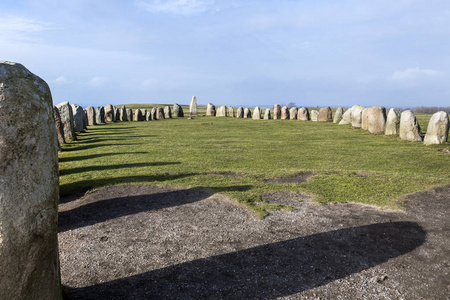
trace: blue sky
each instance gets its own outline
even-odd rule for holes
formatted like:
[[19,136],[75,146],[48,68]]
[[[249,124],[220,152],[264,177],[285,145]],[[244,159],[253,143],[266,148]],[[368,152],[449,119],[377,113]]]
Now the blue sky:
[[366,106],[382,105],[387,107],[450,106],[450,0],[376,0],[372,1],[352,0],[333,1],[317,0],[238,1],[200,0],[92,0],[1,0],[0,5],[0,60],[20,62],[50,85],[55,103],[66,101],[84,106],[129,103],[173,103],[188,104],[194,94],[200,104],[211,102],[217,105],[247,106],[295,103],[299,106],[351,106],[355,104]]

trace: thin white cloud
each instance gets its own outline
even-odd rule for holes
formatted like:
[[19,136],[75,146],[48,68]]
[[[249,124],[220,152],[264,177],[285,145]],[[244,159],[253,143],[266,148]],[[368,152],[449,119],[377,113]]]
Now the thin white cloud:
[[52,29],[51,25],[49,23],[38,21],[34,19],[25,18],[17,16],[9,16],[0,18],[0,35],[8,38],[13,40],[17,40],[34,41],[38,40],[37,34]]
[[137,6],[146,10],[153,13],[166,13],[182,15],[192,15],[202,13],[212,9],[215,2],[214,0],[149,0],[147,1],[141,1],[137,2]]
[[110,79],[105,77],[95,76],[97,77],[93,77],[89,82],[89,85],[93,87],[102,87],[109,84],[110,83]]
[[50,80],[50,84],[51,83],[59,85],[64,85],[72,83],[73,81],[68,79],[68,78],[64,76],[60,76],[53,80]]
[[422,69],[417,67],[415,68],[409,68],[405,70],[400,71],[398,70],[393,73],[389,78],[390,80],[397,81],[408,81],[417,79],[422,78],[433,77],[437,76],[441,74],[439,71],[431,69]]

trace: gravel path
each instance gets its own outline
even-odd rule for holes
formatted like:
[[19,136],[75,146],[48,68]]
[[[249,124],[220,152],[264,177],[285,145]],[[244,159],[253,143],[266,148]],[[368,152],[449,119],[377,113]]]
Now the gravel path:
[[305,195],[279,192],[267,194],[265,198],[269,202],[287,204],[296,208],[292,211],[275,211],[263,220],[256,220],[244,209],[225,197],[199,188],[179,188],[168,186],[142,185],[122,185],[100,189],[84,196],[60,199],[59,238],[62,281],[65,287],[66,299],[332,299],[448,299],[450,294],[450,185],[409,196],[406,211],[389,211],[358,204],[335,204],[321,205],[311,202]]

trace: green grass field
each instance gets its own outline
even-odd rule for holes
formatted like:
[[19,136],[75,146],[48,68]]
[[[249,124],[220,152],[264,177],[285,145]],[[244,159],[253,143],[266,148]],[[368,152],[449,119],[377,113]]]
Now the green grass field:
[[[88,127],[87,131],[79,134],[77,141],[64,145],[60,157],[60,192],[62,196],[110,185],[129,183],[152,183],[202,187],[228,195],[247,207],[260,217],[264,217],[270,209],[288,208],[261,202],[264,193],[275,191],[290,191],[311,194],[318,202],[358,202],[390,208],[400,207],[404,195],[429,188],[433,186],[450,184],[450,155],[441,151],[450,148],[449,144],[432,146],[402,141],[397,137],[386,137],[382,135],[372,135],[365,131],[331,123],[306,122],[295,120],[256,120],[231,118],[199,117],[191,120],[184,118],[142,122],[122,122]],[[317,174],[304,183],[269,183],[265,179],[293,175],[311,170]],[[424,132],[431,115],[418,115],[419,122]],[[130,108],[147,108],[155,105],[125,105]],[[186,115],[188,108],[183,106]]]

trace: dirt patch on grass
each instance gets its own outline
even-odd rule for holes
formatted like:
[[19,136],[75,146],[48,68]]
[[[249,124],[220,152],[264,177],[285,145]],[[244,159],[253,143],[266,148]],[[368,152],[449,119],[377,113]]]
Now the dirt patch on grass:
[[448,154],[450,154],[450,149],[442,149],[444,150],[439,150],[442,152]]
[[442,299],[448,298],[450,283],[449,269],[450,261],[450,205],[450,186],[442,187],[408,196],[406,212],[379,210],[373,207],[350,203],[321,205],[310,201],[304,195],[292,193],[269,193],[264,196],[265,201],[293,206],[296,210],[272,212],[265,220],[257,220],[232,200],[199,188],[182,188],[148,185],[122,185],[100,189],[79,198],[60,204],[59,237],[62,280],[68,299],[271,299],[279,297],[285,299],[334,299],[338,298],[359,299]]
[[208,174],[223,176],[225,177],[236,178],[240,178],[244,177],[244,175],[240,173],[232,172],[213,172]]
[[278,177],[264,180],[265,182],[274,183],[300,183],[305,182],[312,176],[316,175],[318,173],[307,171],[309,172],[304,172],[289,176],[283,177]]

